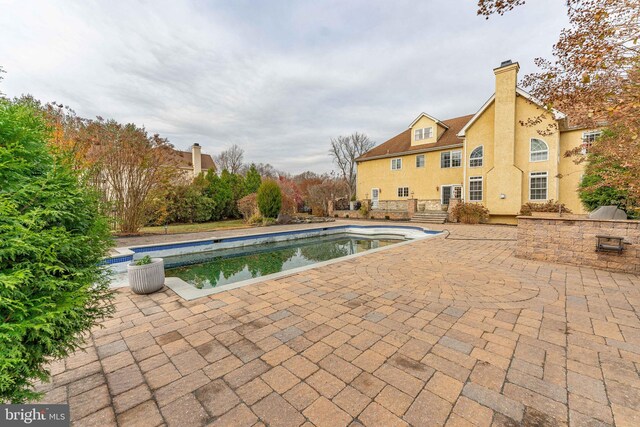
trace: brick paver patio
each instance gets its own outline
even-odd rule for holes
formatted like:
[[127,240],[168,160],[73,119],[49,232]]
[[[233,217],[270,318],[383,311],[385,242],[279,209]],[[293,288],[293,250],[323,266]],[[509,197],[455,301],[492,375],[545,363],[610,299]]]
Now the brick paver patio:
[[[45,403],[69,402],[75,425],[266,426],[469,426],[640,425],[640,318],[640,276],[522,260],[513,257],[514,241],[454,240],[439,237],[398,247],[294,275],[188,302],[182,300],[169,290],[148,296],[138,296],[125,289],[118,291],[116,317],[94,331],[86,350],[52,366],[53,382],[45,386]],[[448,226],[456,237],[515,238],[516,228],[485,226]]]

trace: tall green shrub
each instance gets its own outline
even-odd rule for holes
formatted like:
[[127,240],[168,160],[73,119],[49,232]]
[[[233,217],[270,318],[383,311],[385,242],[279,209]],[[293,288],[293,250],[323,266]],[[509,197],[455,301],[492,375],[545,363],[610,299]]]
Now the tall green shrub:
[[257,194],[257,201],[259,210],[262,216],[269,218],[276,218],[281,210],[282,204],[282,193],[277,183],[272,180],[266,180],[261,185]]
[[43,120],[31,107],[0,99],[0,402],[18,403],[37,398],[38,394],[32,391],[35,380],[46,381],[49,375],[46,368],[47,361],[67,356],[82,344],[82,335],[112,312],[111,293],[108,288],[108,276],[99,264],[111,244],[106,220],[99,213],[97,199],[79,179],[66,163],[53,158],[46,145],[50,132]]
[[211,171],[207,173],[206,178],[208,185],[204,191],[204,194],[213,199],[215,206],[215,210],[211,220],[216,221],[229,217],[233,213],[234,205],[234,196],[233,189],[228,180],[224,180],[217,176],[214,172]]
[[256,164],[251,164],[251,165],[245,176],[245,194],[251,194],[257,192],[262,182],[262,178],[255,165]]
[[245,181],[242,175],[231,173],[224,169],[220,176],[220,182],[231,190],[231,199],[228,205],[225,213],[225,217],[232,218],[237,218],[242,217],[237,206],[237,202],[246,195],[245,190]]

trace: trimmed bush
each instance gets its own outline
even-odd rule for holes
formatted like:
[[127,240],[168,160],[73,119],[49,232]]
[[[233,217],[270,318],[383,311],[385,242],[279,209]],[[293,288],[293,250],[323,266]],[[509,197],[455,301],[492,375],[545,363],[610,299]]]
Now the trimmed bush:
[[489,216],[489,210],[479,203],[467,203],[463,202],[456,205],[452,210],[452,216],[458,221],[465,224],[476,224],[487,221]]
[[534,212],[552,212],[559,213],[561,209],[562,213],[571,213],[573,212],[569,209],[562,203],[557,202],[553,200],[550,200],[544,203],[536,203],[530,202],[526,203],[521,206],[520,215],[530,216]]
[[261,185],[257,194],[257,202],[259,210],[262,216],[266,218],[277,218],[282,206],[282,193],[277,183],[272,180],[266,180]]
[[51,156],[46,147],[51,134],[42,118],[30,107],[0,98],[0,344],[0,402],[22,403],[40,397],[33,390],[34,381],[48,381],[47,363],[51,360],[64,358],[79,348],[83,342],[82,336],[113,311],[106,270],[99,265],[111,245],[107,222],[98,209],[98,198],[81,182],[78,174],[64,160]]

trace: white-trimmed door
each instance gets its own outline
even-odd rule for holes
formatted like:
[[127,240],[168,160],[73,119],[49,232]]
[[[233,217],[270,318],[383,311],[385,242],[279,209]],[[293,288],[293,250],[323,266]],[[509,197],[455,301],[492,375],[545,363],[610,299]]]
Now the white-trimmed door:
[[372,208],[374,209],[378,208],[379,204],[379,188],[373,188],[371,191],[371,200]]
[[448,205],[451,198],[461,198],[462,192],[462,185],[442,185],[441,188],[441,205]]

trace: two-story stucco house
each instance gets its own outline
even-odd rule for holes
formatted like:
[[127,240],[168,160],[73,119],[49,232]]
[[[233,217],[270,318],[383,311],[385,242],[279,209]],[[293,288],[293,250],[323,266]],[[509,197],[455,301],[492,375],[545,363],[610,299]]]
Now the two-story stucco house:
[[[567,128],[567,117],[559,111],[548,112],[537,100],[517,86],[518,63],[505,61],[495,70],[495,92],[476,113],[446,120],[440,120],[426,113],[420,114],[405,131],[369,151],[357,159],[357,198],[370,200],[374,208],[383,200],[416,200],[418,210],[440,210],[446,208],[451,198],[480,203],[488,207],[492,222],[514,222],[522,204],[529,202],[544,202],[551,199],[560,201],[575,213],[584,213],[576,191],[582,176],[584,166],[575,164],[572,159],[563,156],[568,150],[590,143],[599,132],[582,128]],[[541,121],[532,126],[526,122],[539,116],[546,113]]]

